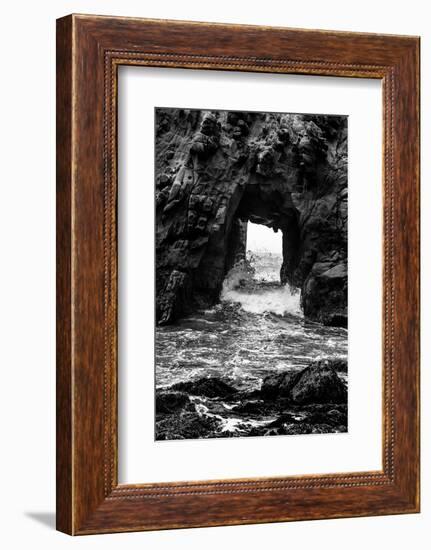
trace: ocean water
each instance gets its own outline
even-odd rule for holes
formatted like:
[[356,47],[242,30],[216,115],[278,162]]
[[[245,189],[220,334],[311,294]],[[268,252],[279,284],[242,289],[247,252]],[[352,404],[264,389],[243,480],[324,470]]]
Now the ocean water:
[[[179,382],[195,381],[204,378],[218,378],[242,391],[252,391],[260,388],[264,377],[271,373],[306,367],[314,360],[322,358],[347,358],[347,329],[328,327],[304,319],[301,309],[299,291],[278,283],[282,257],[274,253],[263,252],[248,254],[248,259],[235,266],[228,275],[224,282],[220,303],[209,309],[200,311],[169,326],[156,327],[156,391],[165,390]],[[222,408],[219,400],[213,400],[200,397],[195,399],[198,412],[210,415],[213,408],[219,417],[222,409],[222,429],[227,431],[244,430],[244,418],[230,413],[232,405],[226,402]]]

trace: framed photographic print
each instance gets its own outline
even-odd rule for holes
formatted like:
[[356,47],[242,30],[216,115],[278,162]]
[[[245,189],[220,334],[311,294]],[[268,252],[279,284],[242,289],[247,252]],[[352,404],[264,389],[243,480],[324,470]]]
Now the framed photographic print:
[[57,21],[57,528],[69,535],[419,512],[419,39],[414,37],[77,15],[68,16]]

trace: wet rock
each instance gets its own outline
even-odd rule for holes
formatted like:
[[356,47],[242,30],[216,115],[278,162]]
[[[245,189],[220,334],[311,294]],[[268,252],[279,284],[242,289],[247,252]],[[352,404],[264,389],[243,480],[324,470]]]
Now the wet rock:
[[[156,109],[156,228],[157,320],[163,324],[171,323],[191,310],[214,305],[219,298],[223,281],[237,252],[245,248],[246,232],[239,229],[251,219],[283,233],[283,264],[280,279],[301,289],[301,302],[306,318],[329,325],[347,327],[347,118],[334,116],[163,109]],[[187,241],[190,245],[184,249],[175,248],[177,241]],[[199,247],[193,242],[204,237]],[[171,283],[172,274],[176,282],[173,288]]]
[[182,382],[173,385],[170,389],[176,391],[185,392],[192,395],[197,395],[212,398],[218,397],[225,398],[233,395],[237,393],[237,389],[218,378],[203,378],[197,380]]
[[330,326],[337,326],[347,328],[348,319],[347,314],[347,266],[346,262],[333,266],[329,260],[326,264],[327,269],[322,272],[319,268],[315,266],[306,280],[304,284],[301,302],[304,312],[308,317]]
[[275,167],[275,150],[271,147],[265,147],[258,153],[257,160],[256,172],[261,175],[265,176],[269,176],[273,174]]
[[340,433],[347,432],[347,405],[318,405],[297,406],[293,405],[288,407],[289,411],[281,414],[276,420],[257,430],[259,432],[254,435],[292,435],[322,433]]
[[168,391],[164,392],[160,390],[156,392],[156,414],[160,413],[169,414],[177,411],[183,408],[190,403],[190,399],[186,394],[176,391]]
[[264,378],[260,391],[261,398],[266,399],[286,399],[291,403],[305,405],[310,403],[314,404],[323,403],[343,403],[347,402],[347,391],[346,386],[342,379],[338,376],[337,371],[342,372],[347,372],[347,361],[344,359],[322,359],[316,361],[306,368],[302,370],[290,370],[286,372],[278,373],[273,373]]
[[305,368],[290,391],[290,397],[294,403],[304,404],[313,403],[345,403],[347,400],[347,390],[345,384],[339,377],[335,369],[329,365],[315,365]]
[[317,410],[309,415],[307,418],[307,422],[314,425],[319,424],[329,424],[332,426],[347,426],[347,411],[332,408],[329,410]]
[[[170,272],[169,277],[166,281],[163,292],[160,292],[160,298],[157,303],[157,310],[158,324],[160,325],[169,324],[179,317],[184,310],[183,304],[185,297],[188,293],[189,278],[187,274],[175,269]],[[170,249],[170,253],[172,253],[173,249]]]
[[196,229],[197,229],[202,232],[203,231],[205,230],[207,223],[207,218],[203,216],[201,216],[197,221],[196,225]]
[[324,359],[319,359],[313,362],[312,365],[317,367],[330,366],[335,369],[338,373],[347,373],[348,367],[348,362],[346,358],[322,358]]
[[[214,380],[210,389],[199,379],[193,387],[189,383],[177,384],[182,388],[181,392],[172,388],[158,391],[156,406],[156,439],[204,438],[213,437],[267,436],[324,433],[339,433],[347,431],[347,403],[313,403],[299,404],[288,398],[263,399],[259,390],[243,392],[228,390],[224,384],[217,384]],[[200,393],[198,398],[189,399],[188,390],[192,396],[194,392],[209,393],[209,397]],[[227,424],[227,419],[234,419],[235,423]],[[223,393],[228,393],[223,397],[219,397]]]
[[286,422],[278,425],[274,425],[266,430],[263,435],[268,436],[291,435],[297,435],[315,433],[326,433],[330,432],[330,426],[320,427],[314,426],[307,423],[292,423]]
[[220,427],[220,422],[216,418],[201,416],[195,412],[187,412],[189,411],[178,414],[167,415],[160,418],[156,419],[156,440],[191,439],[198,439],[210,437],[214,437]]
[[268,398],[272,399],[282,397],[290,397],[291,390],[298,380],[303,371],[299,372],[294,370],[281,373],[271,374],[264,378],[261,389],[261,394],[263,398]]
[[251,415],[257,415],[259,416],[267,414],[271,411],[271,405],[268,405],[268,403],[262,400],[252,400],[250,401],[245,401],[240,404],[233,407],[232,410],[235,413]]

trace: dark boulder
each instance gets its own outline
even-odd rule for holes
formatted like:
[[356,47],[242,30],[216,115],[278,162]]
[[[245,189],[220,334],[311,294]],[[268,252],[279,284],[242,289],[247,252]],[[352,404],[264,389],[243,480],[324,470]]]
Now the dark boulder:
[[345,385],[338,375],[334,367],[327,365],[314,365],[304,369],[290,392],[290,397],[294,403],[302,404],[315,403],[343,403],[347,401],[347,390]]
[[291,412],[287,412],[282,414],[274,421],[265,427],[263,435],[287,435],[325,433],[338,433],[347,432],[347,411],[345,405],[323,404],[316,405],[296,406],[291,407]]
[[339,358],[327,358],[319,359],[313,362],[310,366],[314,366],[318,367],[329,366],[333,367],[338,373],[347,373],[348,366],[348,362],[346,358],[337,357]]
[[185,394],[177,391],[160,391],[160,390],[156,392],[156,414],[169,414],[177,411],[183,408],[188,405],[190,401],[189,397]]
[[341,263],[334,265],[330,262],[323,262],[315,264],[302,287],[301,304],[305,315],[311,319],[315,320],[329,326],[335,326],[346,328],[348,323],[347,312],[347,263],[345,258]]
[[290,397],[291,390],[298,380],[302,373],[302,371],[292,370],[287,372],[271,374],[264,378],[261,389],[261,394],[263,398],[270,399],[285,397]]
[[173,385],[170,389],[176,391],[184,392],[188,394],[208,397],[210,398],[221,397],[225,398],[237,393],[237,389],[218,378],[203,378],[197,380],[182,382]]
[[347,429],[347,406],[344,404],[332,404],[326,405],[317,405],[312,408],[306,416],[308,422],[314,425],[319,424],[329,424],[334,427],[341,426],[345,426]]
[[178,414],[172,415],[166,415],[161,418],[156,420],[156,440],[191,439],[198,439],[210,437],[215,437],[220,427],[220,421],[213,417],[201,416],[195,412],[185,411]]
[[347,400],[347,391],[346,386],[342,379],[338,376],[337,371],[342,372],[347,372],[347,361],[343,359],[323,359],[315,362],[308,367],[302,370],[292,370],[282,373],[274,373],[267,376],[263,381],[260,392],[261,399],[287,399],[288,401],[302,405],[308,404],[327,403],[345,403]]
[[266,401],[262,400],[251,400],[249,401],[245,401],[238,405],[236,405],[232,408],[232,412],[240,414],[250,415],[255,416],[253,415],[261,416],[273,411]]
[[306,423],[287,423],[281,423],[267,428],[267,430],[262,434],[266,436],[291,435],[299,435],[315,433],[330,433],[332,428],[328,425],[319,425],[317,426]]
[[343,433],[347,432],[347,404],[326,404],[298,405],[286,400],[281,399],[272,403],[282,405],[276,419],[265,424],[253,427],[249,434],[253,436],[268,436],[289,435],[312,434],[339,433]]

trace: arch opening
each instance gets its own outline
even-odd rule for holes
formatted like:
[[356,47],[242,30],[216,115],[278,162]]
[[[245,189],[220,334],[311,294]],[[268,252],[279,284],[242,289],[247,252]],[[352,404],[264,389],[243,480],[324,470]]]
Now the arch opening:
[[238,257],[246,254],[247,226],[249,222],[265,226],[282,235],[282,264],[280,270],[280,283],[301,289],[301,304],[305,317],[327,325],[347,326],[347,117],[274,113],[259,113],[157,109],[156,197],[157,317],[159,324],[168,324],[197,308],[208,307],[219,301],[224,279]]
[[300,239],[299,216],[288,197],[282,197],[276,182],[272,190],[250,185],[246,187],[232,221],[231,227],[227,237],[227,251],[225,265],[225,276],[239,260],[246,258],[246,252],[272,253],[277,255],[279,263],[278,282],[284,285],[288,284],[292,290],[300,288],[302,283],[301,274],[296,272],[300,257]]

